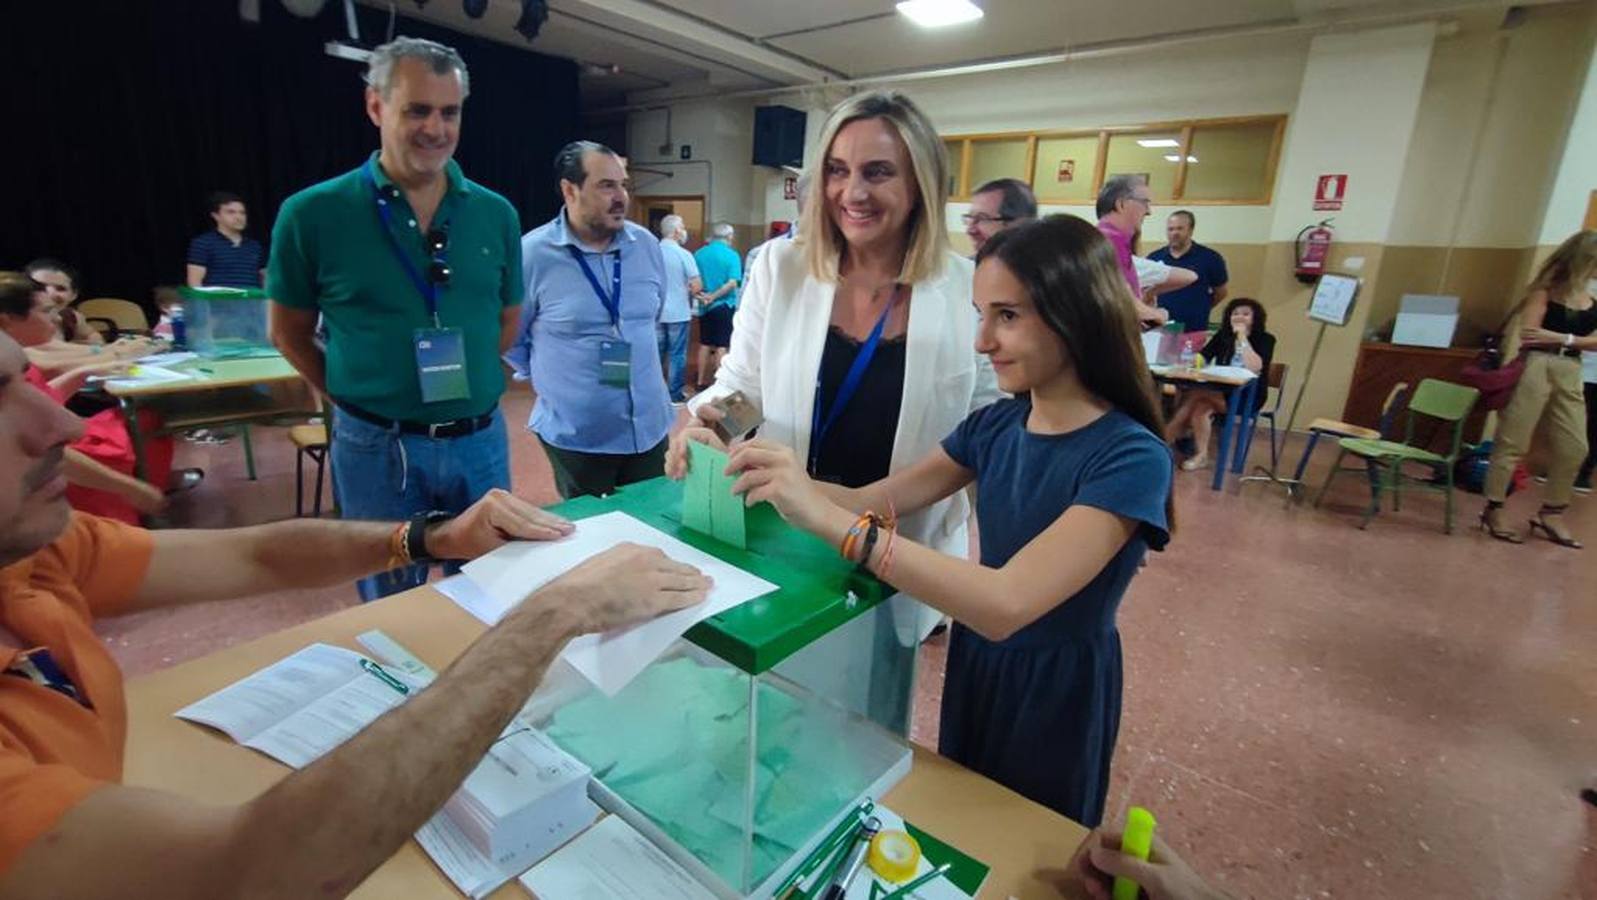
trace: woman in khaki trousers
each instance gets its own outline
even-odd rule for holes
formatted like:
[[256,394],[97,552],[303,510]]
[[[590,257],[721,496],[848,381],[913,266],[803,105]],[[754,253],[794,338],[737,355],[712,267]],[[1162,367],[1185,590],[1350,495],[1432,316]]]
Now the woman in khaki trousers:
[[1551,459],[1541,508],[1530,522],[1531,530],[1562,546],[1579,549],[1582,545],[1565,528],[1563,516],[1571,497],[1575,476],[1587,453],[1586,423],[1580,355],[1582,350],[1597,350],[1597,308],[1592,297],[1590,281],[1597,275],[1597,231],[1586,230],[1569,237],[1540,267],[1522,302],[1520,346],[1526,352],[1526,367],[1508,405],[1501,411],[1484,492],[1488,502],[1480,517],[1481,528],[1497,539],[1520,544],[1524,539],[1520,533],[1502,526],[1502,508],[1511,474],[1525,453],[1537,426],[1546,418]]

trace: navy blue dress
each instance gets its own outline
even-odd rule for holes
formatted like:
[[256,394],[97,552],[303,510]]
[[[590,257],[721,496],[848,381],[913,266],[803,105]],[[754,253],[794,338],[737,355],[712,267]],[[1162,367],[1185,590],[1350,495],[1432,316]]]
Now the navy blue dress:
[[1173,460],[1163,440],[1116,409],[1066,435],[1037,435],[1025,431],[1031,402],[1025,397],[1001,401],[970,415],[942,445],[953,460],[975,472],[982,564],[999,568],[1073,505],[1089,505],[1142,523],[1132,538],[1085,587],[1006,640],[993,643],[958,623],[952,628],[939,736],[940,753],[1086,826],[1097,826],[1102,818],[1121,707],[1122,653],[1115,621],[1117,607],[1147,548],[1161,549],[1169,538],[1165,502],[1172,484]]

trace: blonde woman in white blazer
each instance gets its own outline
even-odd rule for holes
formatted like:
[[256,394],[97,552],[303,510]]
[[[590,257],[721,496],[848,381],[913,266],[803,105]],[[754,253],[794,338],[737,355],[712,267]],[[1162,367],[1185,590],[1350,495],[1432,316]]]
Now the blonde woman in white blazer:
[[[689,426],[671,440],[666,473],[681,478],[686,472],[686,441],[718,442],[708,427],[717,413],[706,404],[741,391],[763,414],[760,436],[792,447],[817,478],[842,481],[835,471],[858,465],[860,456],[888,460],[886,471],[851,473],[864,484],[912,464],[934,448],[971,412],[1001,397],[989,361],[975,351],[977,319],[972,304],[973,264],[949,250],[944,212],[947,164],[941,141],[925,115],[896,91],[856,94],[832,111],[822,135],[796,240],[770,242],[748,274],[729,349],[710,388],[691,399]],[[803,672],[787,672],[903,733],[908,725],[909,672],[849,671],[839,662],[892,654],[888,641],[913,649],[942,616],[909,597],[897,597],[879,620],[874,648],[851,646],[795,658]],[[963,492],[903,520],[901,533],[946,553],[968,556],[968,501]],[[857,391],[849,396],[840,376],[865,348],[879,323],[881,335]],[[901,398],[882,395],[902,374]],[[859,443],[837,443],[844,432]],[[818,423],[824,440],[814,441]]]

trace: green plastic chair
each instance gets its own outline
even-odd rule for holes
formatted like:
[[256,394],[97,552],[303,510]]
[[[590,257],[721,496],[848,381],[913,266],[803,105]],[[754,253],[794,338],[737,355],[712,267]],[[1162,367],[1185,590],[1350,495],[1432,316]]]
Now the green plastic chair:
[[[1403,441],[1359,438],[1344,438],[1339,441],[1340,452],[1315,501],[1319,505],[1335,476],[1340,472],[1362,470],[1342,467],[1343,459],[1350,453],[1366,461],[1365,471],[1374,470],[1377,477],[1371,479],[1371,501],[1359,526],[1362,530],[1379,511],[1381,494],[1391,492],[1393,511],[1399,510],[1404,481],[1423,489],[1443,492],[1445,496],[1444,531],[1453,532],[1454,464],[1460,454],[1464,421],[1477,402],[1479,390],[1435,379],[1424,379],[1419,385],[1409,402]],[[1452,435],[1447,455],[1442,455],[1413,445],[1416,414],[1452,423]],[[1415,463],[1426,467],[1437,477],[1423,480],[1404,475],[1404,463]]]

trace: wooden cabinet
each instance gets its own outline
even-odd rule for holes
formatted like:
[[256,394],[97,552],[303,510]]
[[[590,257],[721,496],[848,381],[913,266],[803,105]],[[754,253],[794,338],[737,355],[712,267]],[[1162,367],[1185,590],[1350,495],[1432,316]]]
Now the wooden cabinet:
[[[1395,383],[1406,382],[1413,390],[1423,378],[1432,378],[1459,383],[1459,372],[1476,356],[1477,350],[1466,348],[1425,348],[1377,342],[1366,342],[1361,345],[1342,416],[1345,421],[1372,428],[1378,425],[1382,403]],[[1477,406],[1465,423],[1464,436],[1465,442],[1477,442],[1480,438],[1486,412]],[[1440,428],[1439,433],[1431,442],[1433,449],[1445,449],[1447,434]],[[1427,438],[1427,430],[1422,424],[1417,431],[1418,438]]]

